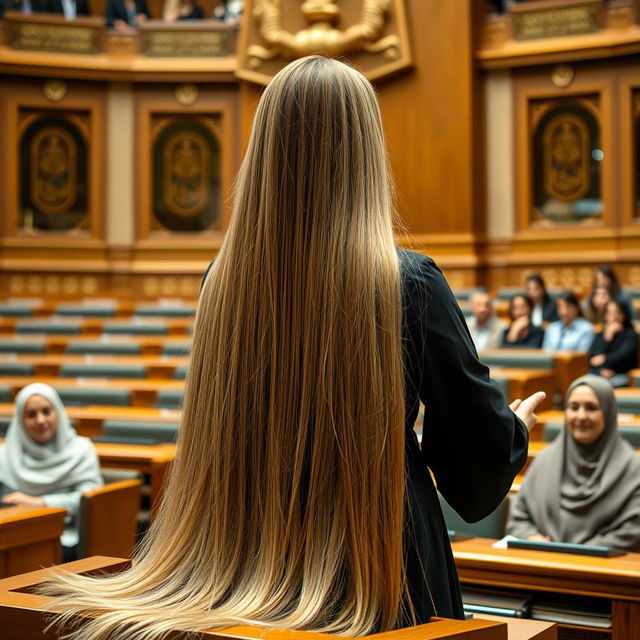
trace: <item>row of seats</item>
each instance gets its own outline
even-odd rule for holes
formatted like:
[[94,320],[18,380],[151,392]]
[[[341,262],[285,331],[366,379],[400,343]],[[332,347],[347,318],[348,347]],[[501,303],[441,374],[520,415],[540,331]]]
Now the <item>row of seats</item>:
[[[147,367],[142,364],[119,364],[115,362],[111,364],[61,364],[56,377],[71,378],[89,378],[108,379],[112,378],[145,379],[149,377]],[[35,364],[16,361],[12,362],[0,362],[0,376],[26,376],[33,377],[35,373]],[[174,370],[173,378],[177,380],[186,380],[187,365],[177,365]]]

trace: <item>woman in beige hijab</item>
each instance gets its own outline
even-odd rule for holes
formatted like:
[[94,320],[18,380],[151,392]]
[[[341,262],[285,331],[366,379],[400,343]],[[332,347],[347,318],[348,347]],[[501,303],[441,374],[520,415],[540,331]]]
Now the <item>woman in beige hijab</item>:
[[617,426],[617,405],[612,386],[606,379],[590,374],[577,379],[569,388],[566,399],[564,429],[554,442],[536,458],[526,475],[520,491],[513,503],[507,528],[508,533],[521,538],[613,547],[617,549],[640,551],[640,458],[628,443],[621,438]]

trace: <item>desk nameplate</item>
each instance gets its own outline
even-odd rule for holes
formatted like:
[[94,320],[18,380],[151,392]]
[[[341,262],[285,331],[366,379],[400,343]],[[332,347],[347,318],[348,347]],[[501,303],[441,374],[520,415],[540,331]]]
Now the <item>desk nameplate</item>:
[[148,57],[223,57],[235,54],[237,36],[237,28],[219,24],[218,22],[212,21],[184,24],[169,24],[159,21],[151,21],[142,25],[139,30],[139,46],[141,54]]

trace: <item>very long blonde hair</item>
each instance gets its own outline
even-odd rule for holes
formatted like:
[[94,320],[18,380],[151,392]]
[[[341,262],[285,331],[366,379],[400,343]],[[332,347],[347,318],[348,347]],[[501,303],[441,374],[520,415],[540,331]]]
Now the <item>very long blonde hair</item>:
[[404,438],[400,276],[392,225],[388,168],[379,112],[373,88],[361,74],[342,63],[321,57],[308,57],[289,64],[273,79],[261,98],[236,187],[233,218],[221,250],[205,280],[198,305],[177,455],[162,504],[130,570],[105,579],[66,575],[53,579],[44,592],[61,597],[62,622],[85,612],[96,618],[75,632],[74,638],[146,640],[164,637],[170,629],[194,631],[239,624],[312,630],[355,636],[396,627],[407,599],[403,568]]

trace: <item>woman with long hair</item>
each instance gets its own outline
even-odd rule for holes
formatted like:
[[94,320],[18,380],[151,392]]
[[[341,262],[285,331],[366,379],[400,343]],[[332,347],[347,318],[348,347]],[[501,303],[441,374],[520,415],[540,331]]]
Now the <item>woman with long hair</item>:
[[[320,631],[355,636],[428,620],[431,615],[463,617],[453,558],[428,465],[446,499],[468,519],[485,517],[503,498],[526,457],[527,434],[539,396],[532,397],[510,409],[477,357],[462,315],[442,274],[429,258],[395,249],[388,165],[379,111],[373,88],[360,73],[337,61],[315,56],[293,62],[275,76],[261,98],[237,181],[233,217],[222,247],[204,281],[197,312],[177,454],[162,504],[130,570],[102,579],[64,575],[54,578],[45,592],[62,597],[57,605],[67,623],[73,615],[88,611],[97,617],[77,631],[75,638],[149,640],[173,629],[196,631],[239,623]],[[421,451],[413,428],[421,398],[427,406]]]

